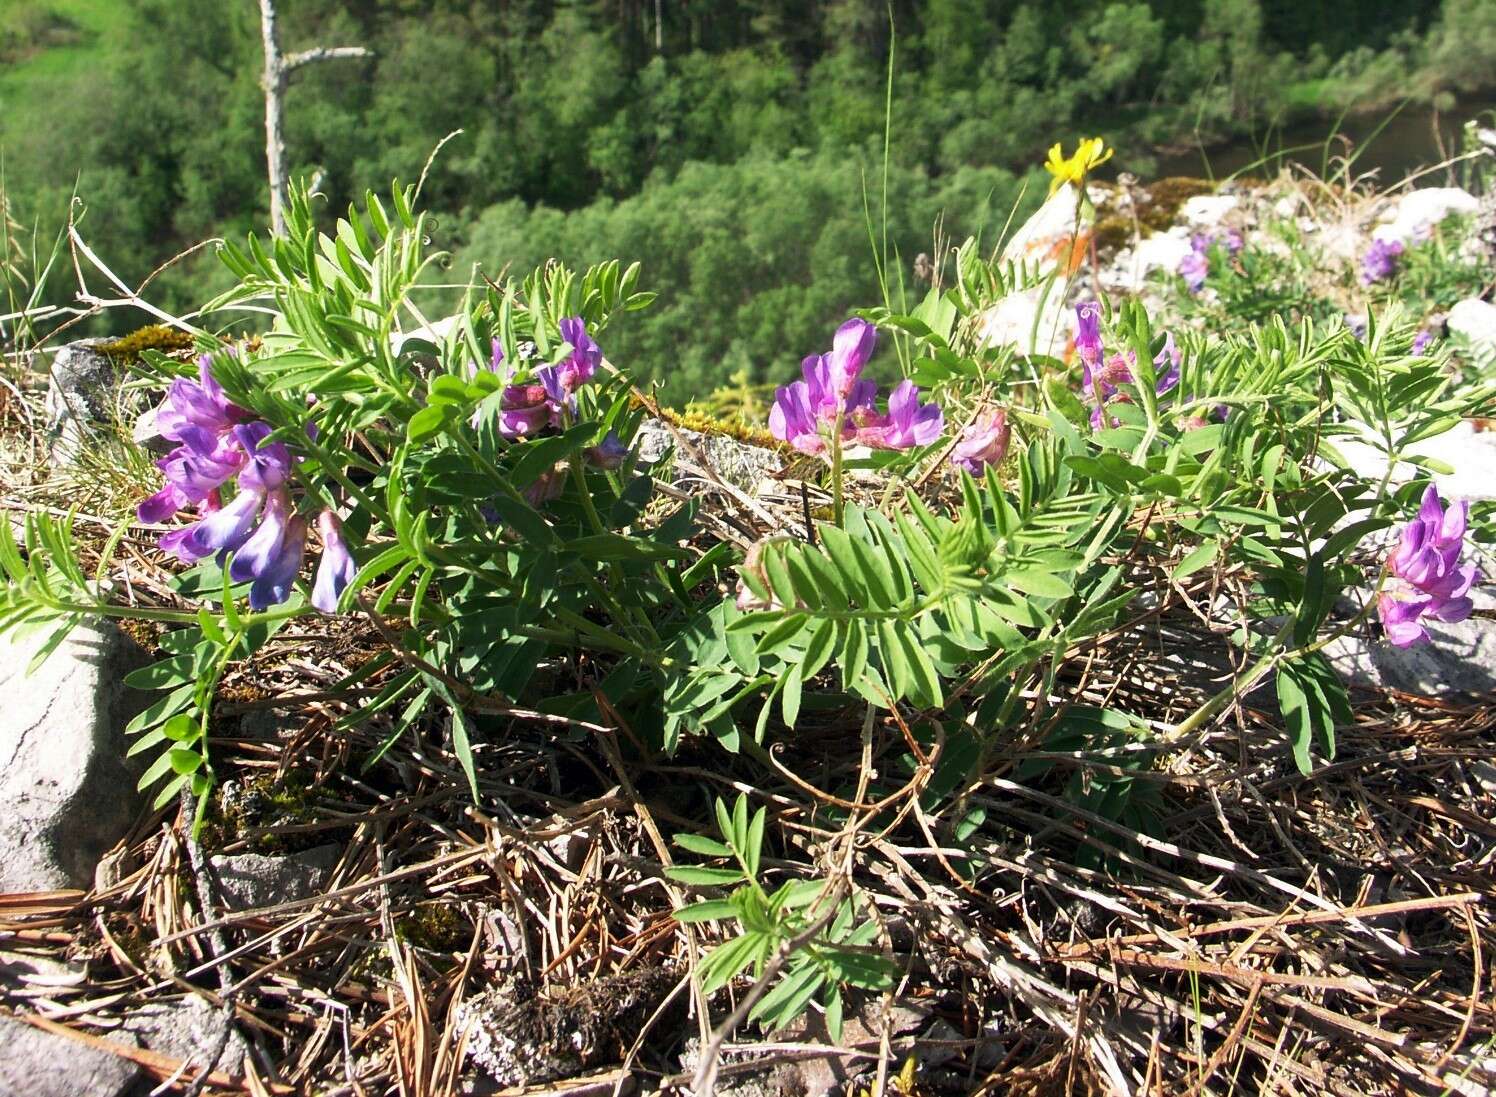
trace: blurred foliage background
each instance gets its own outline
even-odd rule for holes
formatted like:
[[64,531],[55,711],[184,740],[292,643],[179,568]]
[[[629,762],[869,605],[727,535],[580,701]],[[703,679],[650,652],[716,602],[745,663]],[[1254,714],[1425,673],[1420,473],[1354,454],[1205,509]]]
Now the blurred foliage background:
[[[442,135],[464,130],[442,153],[427,184],[425,206],[440,212],[437,245],[454,251],[451,280],[465,282],[473,266],[521,271],[551,255],[579,264],[615,256],[644,262],[644,285],[662,293],[656,306],[608,335],[606,350],[680,402],[736,377],[751,383],[788,375],[851,306],[880,299],[872,253],[883,242],[884,123],[890,50],[895,56],[886,210],[893,288],[919,251],[934,253],[932,226],[994,240],[1016,204],[1021,218],[1045,190],[1031,169],[1051,142],[1100,132],[1119,148],[1116,168],[1150,174],[1158,151],[1268,134],[1293,118],[1478,91],[1496,81],[1496,5],[1486,0],[1120,0],[926,0],[280,0],[283,49],[359,44],[377,51],[375,60],[310,66],[296,75],[288,100],[287,143],[294,174],[321,173],[330,217],[365,190],[416,177]],[[255,0],[0,0],[0,137],[10,214],[49,247],[76,191],[87,207],[81,229],[96,251],[131,282],[205,236],[239,236],[266,223],[259,19]],[[169,270],[153,287],[152,299],[185,310],[225,284],[227,276],[205,252]],[[66,301],[74,287],[57,280],[51,296]]]

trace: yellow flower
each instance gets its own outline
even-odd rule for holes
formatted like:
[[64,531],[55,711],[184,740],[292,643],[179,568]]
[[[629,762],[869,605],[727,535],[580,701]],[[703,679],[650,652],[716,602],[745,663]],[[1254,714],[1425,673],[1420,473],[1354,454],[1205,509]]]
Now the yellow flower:
[[1068,158],[1063,157],[1061,144],[1057,143],[1051,147],[1044,168],[1054,176],[1049,192],[1052,196],[1066,182],[1080,186],[1089,172],[1111,158],[1114,150],[1106,147],[1103,138],[1097,137],[1080,141],[1076,153]]

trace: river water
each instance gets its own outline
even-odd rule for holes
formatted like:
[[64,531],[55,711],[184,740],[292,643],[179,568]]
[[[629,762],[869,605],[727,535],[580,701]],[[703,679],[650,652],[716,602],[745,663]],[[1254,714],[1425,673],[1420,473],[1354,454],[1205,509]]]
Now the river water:
[[[1300,163],[1318,174],[1333,174],[1338,166],[1332,159],[1352,153],[1356,158],[1350,170],[1356,177],[1375,168],[1380,185],[1389,185],[1422,168],[1438,163],[1461,151],[1461,128],[1468,119],[1476,118],[1482,126],[1493,126],[1496,98],[1474,98],[1458,103],[1454,109],[1437,114],[1427,105],[1407,105],[1394,114],[1394,109],[1345,117],[1337,126],[1333,119],[1301,121],[1270,134],[1266,140],[1241,140],[1211,148],[1159,154],[1153,177],[1185,176],[1221,179],[1237,173],[1259,176],[1274,176],[1285,161]],[[1440,185],[1450,181],[1443,170],[1425,175],[1421,185]]]

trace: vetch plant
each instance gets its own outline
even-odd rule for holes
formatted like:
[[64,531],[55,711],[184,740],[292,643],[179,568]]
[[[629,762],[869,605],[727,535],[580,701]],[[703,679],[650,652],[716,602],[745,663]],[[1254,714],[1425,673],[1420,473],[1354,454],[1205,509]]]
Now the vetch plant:
[[1417,517],[1405,525],[1398,545],[1386,563],[1387,577],[1377,599],[1378,612],[1390,643],[1404,648],[1430,639],[1419,619],[1424,616],[1450,623],[1466,620],[1474,609],[1469,592],[1480,576],[1475,564],[1461,564],[1469,505],[1463,501],[1445,508],[1433,486],[1427,487]]

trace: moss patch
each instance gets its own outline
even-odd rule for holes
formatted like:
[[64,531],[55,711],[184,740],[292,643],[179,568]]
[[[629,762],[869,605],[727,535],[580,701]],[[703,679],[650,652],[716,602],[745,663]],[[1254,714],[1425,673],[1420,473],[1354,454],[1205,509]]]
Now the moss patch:
[[318,822],[318,791],[306,774],[294,769],[278,782],[273,772],[261,773],[242,782],[230,781],[220,786],[204,820],[201,841],[205,848],[217,850],[239,841],[247,841],[252,852],[263,854],[284,854],[302,851],[327,842],[339,833],[337,829],[282,834],[260,833],[262,829]]
[[127,365],[139,362],[144,351],[155,351],[165,354],[178,353],[191,350],[195,344],[193,338],[186,333],[167,326],[158,324],[146,326],[116,340],[98,345],[96,349],[119,365]]

